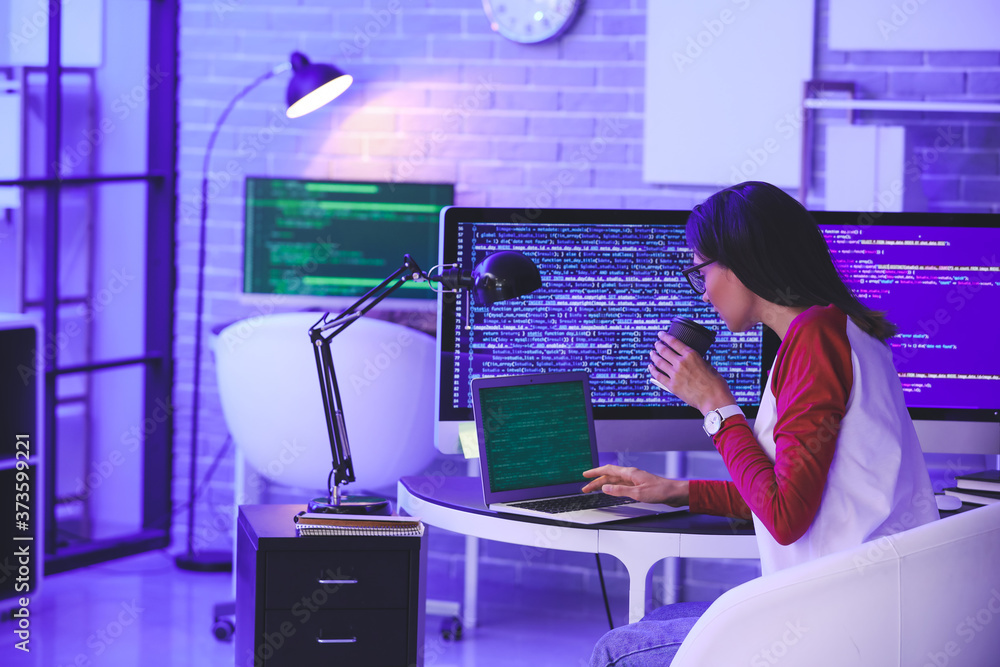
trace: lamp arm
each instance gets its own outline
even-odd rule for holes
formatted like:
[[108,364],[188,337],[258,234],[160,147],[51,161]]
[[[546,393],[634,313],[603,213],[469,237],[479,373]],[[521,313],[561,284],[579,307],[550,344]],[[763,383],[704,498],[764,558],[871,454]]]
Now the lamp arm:
[[324,338],[320,332],[312,329],[310,332],[319,379],[326,423],[331,447],[332,460],[331,475],[332,479],[328,479],[328,489],[331,495],[331,504],[334,504],[334,492],[339,485],[354,482],[355,478],[340,395],[330,345],[330,338]]
[[[443,289],[437,291],[454,293],[464,289],[470,289],[473,285],[473,281],[471,271],[465,270],[458,263],[443,265],[436,265],[427,271],[428,280],[440,283]],[[432,275],[436,269],[438,270],[438,275]]]
[[426,280],[426,275],[407,253],[401,266],[378,285],[367,292],[332,320],[327,319],[330,313],[325,313],[309,331],[318,373],[326,423],[331,446],[332,462],[331,480],[328,484],[331,504],[336,504],[337,488],[342,484],[353,483],[355,479],[347,432],[330,344],[332,339],[407,282],[414,280]]
[[354,303],[342,311],[338,316],[331,320],[326,319],[330,313],[326,313],[312,328],[325,332],[335,328],[326,338],[333,338],[349,325],[364,315],[385,298],[389,296],[406,282],[416,280],[428,280],[427,274],[421,270],[419,266],[407,253],[401,266],[381,282],[363,295]]

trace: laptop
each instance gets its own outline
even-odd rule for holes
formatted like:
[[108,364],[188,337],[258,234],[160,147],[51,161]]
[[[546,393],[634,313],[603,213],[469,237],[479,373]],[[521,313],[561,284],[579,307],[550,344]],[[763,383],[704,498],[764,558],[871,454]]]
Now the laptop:
[[570,523],[595,524],[656,515],[681,510],[666,505],[641,503],[628,498],[613,497],[599,492],[584,494],[580,490],[589,480],[582,476],[583,471],[599,466],[590,394],[589,378],[587,372],[533,374],[473,379],[471,386],[478,438],[485,505],[490,509],[499,512],[547,518]]

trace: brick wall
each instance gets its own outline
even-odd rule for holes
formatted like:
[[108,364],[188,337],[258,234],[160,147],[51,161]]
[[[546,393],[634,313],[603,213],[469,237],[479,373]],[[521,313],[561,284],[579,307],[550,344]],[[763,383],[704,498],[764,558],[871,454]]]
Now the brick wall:
[[[714,188],[647,186],[641,180],[645,35],[645,0],[588,0],[573,28],[557,42],[522,47],[491,33],[478,0],[299,0],[207,0],[183,2],[181,21],[180,120],[176,388],[175,499],[187,498],[196,264],[197,210],[201,165],[210,130],[227,102],[248,83],[299,49],[318,62],[333,62],[355,76],[355,86],[328,108],[293,122],[282,117],[286,74],[279,75],[247,96],[234,110],[220,134],[213,157],[208,240],[206,327],[255,314],[260,310],[240,302],[243,175],[456,183],[456,203],[470,206],[638,208],[690,208]],[[913,204],[932,210],[1000,211],[1000,128],[996,116],[883,112],[862,115],[862,122],[910,125],[908,161]],[[1000,95],[1000,53],[846,53],[825,48],[827,0],[818,0],[816,78],[857,81],[865,98],[997,100]],[[529,565],[507,545],[484,546],[484,574],[577,586],[594,585],[593,558],[551,552]],[[199,502],[199,545],[227,549],[231,541],[232,455],[231,448]],[[220,412],[211,355],[204,350],[199,470],[203,473],[220,452],[227,434]],[[757,574],[754,563],[688,564],[688,596],[704,599]],[[823,188],[823,128],[837,114],[820,115],[811,203],[821,207]],[[432,542],[437,559],[457,561],[460,541],[444,535]],[[718,462],[699,454],[688,462],[697,474],[726,474]],[[611,566],[613,584],[623,571]]]

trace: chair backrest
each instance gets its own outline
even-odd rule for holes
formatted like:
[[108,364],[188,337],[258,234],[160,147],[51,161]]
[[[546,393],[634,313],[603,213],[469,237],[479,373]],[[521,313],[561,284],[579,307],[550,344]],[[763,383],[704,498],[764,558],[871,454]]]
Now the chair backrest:
[[720,596],[694,626],[671,663],[673,667],[702,667],[706,665],[795,666],[821,667],[827,665],[887,667],[991,666],[1000,664],[1000,503],[965,512],[739,585]]
[[[243,450],[248,464],[264,477],[285,485],[325,491],[331,464],[331,449],[324,416],[316,364],[307,332],[322,314],[308,312],[279,314],[237,321],[220,331],[214,346],[220,398],[226,423],[237,446]],[[370,317],[357,320],[330,342],[357,481],[348,491],[355,493],[363,489],[381,489],[395,484],[400,476],[416,474],[428,466],[437,453],[433,445],[434,339],[425,333]]]

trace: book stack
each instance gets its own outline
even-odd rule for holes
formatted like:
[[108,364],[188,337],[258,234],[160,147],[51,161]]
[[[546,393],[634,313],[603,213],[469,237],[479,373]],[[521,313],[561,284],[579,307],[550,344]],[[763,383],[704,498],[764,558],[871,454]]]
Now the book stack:
[[979,472],[956,476],[956,486],[944,489],[945,494],[959,498],[964,503],[983,505],[1000,502],[1000,470],[986,470]]
[[418,518],[406,516],[383,516],[340,514],[328,514],[300,512],[294,516],[296,532],[298,536],[321,535],[391,536],[422,536],[424,531],[422,522]]

